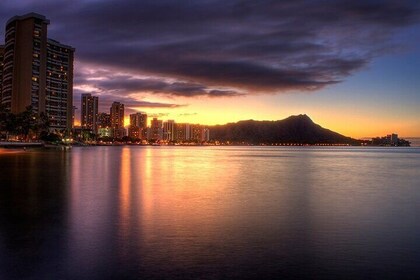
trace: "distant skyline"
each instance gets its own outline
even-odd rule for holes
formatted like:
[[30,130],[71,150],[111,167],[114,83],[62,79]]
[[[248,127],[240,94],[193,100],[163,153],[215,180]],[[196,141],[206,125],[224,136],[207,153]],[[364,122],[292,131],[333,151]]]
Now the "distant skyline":
[[322,126],[345,135],[357,138],[385,135],[394,132],[403,137],[415,137],[420,135],[420,1],[295,1],[291,2],[269,1],[122,1],[79,0],[62,2],[49,0],[0,1],[0,37],[4,39],[4,28],[8,19],[14,16],[34,12],[44,15],[51,21],[47,35],[75,48],[74,106],[80,107],[81,93],[91,93],[99,97],[99,111],[108,112],[113,101],[124,103],[127,116],[136,111],[144,111],[151,115],[159,115],[164,119],[212,125],[249,119],[260,120],[280,120],[292,115],[306,114]]

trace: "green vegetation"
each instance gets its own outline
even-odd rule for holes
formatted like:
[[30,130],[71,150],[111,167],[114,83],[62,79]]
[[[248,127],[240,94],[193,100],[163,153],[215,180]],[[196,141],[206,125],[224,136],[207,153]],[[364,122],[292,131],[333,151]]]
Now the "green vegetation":
[[13,135],[13,138],[27,141],[30,140],[41,140],[44,138],[52,137],[49,131],[49,120],[46,114],[42,113],[38,114],[34,112],[33,108],[29,105],[24,112],[16,114],[11,113],[4,105],[0,105],[0,131],[1,139],[8,141]]

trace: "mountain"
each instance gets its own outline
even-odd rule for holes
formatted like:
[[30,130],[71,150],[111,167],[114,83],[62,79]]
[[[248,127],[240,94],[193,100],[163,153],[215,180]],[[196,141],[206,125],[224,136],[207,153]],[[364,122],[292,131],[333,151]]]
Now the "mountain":
[[303,115],[291,116],[283,120],[273,121],[256,121],[252,120],[240,121],[236,123],[230,123],[223,125],[210,126],[210,139],[224,142],[227,141],[238,143],[244,142],[252,144],[286,143],[309,144],[346,144],[357,145],[359,141],[324,128],[319,125],[314,123],[306,114]]

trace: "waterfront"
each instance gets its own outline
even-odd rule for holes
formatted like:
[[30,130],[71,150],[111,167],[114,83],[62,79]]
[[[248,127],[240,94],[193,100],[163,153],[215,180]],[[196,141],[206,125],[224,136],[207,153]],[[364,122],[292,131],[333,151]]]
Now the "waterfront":
[[411,279],[420,277],[420,222],[417,216],[420,211],[420,148],[312,147],[176,147],[122,146],[118,147],[75,147],[71,151],[37,150],[0,154],[0,279],[261,279],[278,278],[357,279]]

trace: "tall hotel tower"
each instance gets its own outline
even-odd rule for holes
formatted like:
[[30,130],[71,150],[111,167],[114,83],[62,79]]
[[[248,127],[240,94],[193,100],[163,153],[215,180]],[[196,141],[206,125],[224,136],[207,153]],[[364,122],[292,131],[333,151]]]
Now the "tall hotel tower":
[[144,112],[136,112],[138,113],[130,114],[130,125],[133,126],[137,127],[141,129],[146,129],[147,127],[147,114]]
[[47,25],[51,22],[42,15],[32,13],[13,17],[6,23],[3,65],[3,77],[1,83],[1,102],[13,113],[19,113],[26,110],[27,106],[32,106],[34,113],[46,112],[50,120],[51,128],[56,129],[71,129],[72,123],[73,71],[73,60],[74,48],[61,44],[56,41],[47,38]]
[[61,44],[57,41],[48,38],[47,43],[47,60],[46,91],[46,112],[50,119],[50,124],[52,128],[71,130],[73,123],[73,70],[74,48]]
[[111,126],[114,131],[114,137],[119,138],[123,137],[125,129],[124,128],[124,104],[123,104],[119,102],[113,102],[111,107],[110,110]]
[[94,96],[90,94],[82,94],[81,109],[81,126],[86,129],[90,129],[95,133],[97,133],[98,115],[98,97]]
[[4,53],[4,45],[0,45],[0,102],[1,104],[2,96],[2,81],[3,75]]

